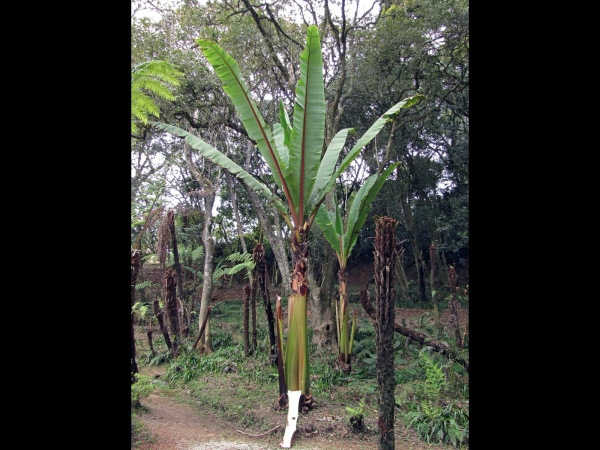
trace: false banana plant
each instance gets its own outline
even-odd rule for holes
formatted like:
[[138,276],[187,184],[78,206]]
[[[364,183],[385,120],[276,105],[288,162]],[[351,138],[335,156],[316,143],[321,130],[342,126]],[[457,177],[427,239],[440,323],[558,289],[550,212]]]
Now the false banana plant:
[[358,140],[336,169],[337,162],[351,128],[342,129],[333,138],[323,155],[326,104],[324,91],[323,64],[318,28],[314,25],[307,28],[306,45],[300,57],[300,77],[296,87],[292,122],[281,100],[279,104],[280,124],[274,124],[272,128],[266,124],[241,75],[237,62],[218,45],[210,40],[196,39],[199,47],[221,81],[224,90],[230,97],[249,136],[254,142],[270,169],[277,185],[285,198],[285,202],[259,181],[222,153],[206,142],[181,128],[163,123],[151,122],[159,129],[185,139],[189,145],[203,156],[232,173],[276,207],[290,229],[292,258],[291,294],[288,298],[288,333],[284,366],[289,416],[295,419],[288,422],[281,447],[290,448],[299,409],[313,408],[313,399],[310,393],[310,370],[308,354],[307,314],[308,280],[306,275],[309,253],[309,231],[325,195],[335,184],[337,178],[375,136],[390,118],[401,109],[419,101],[421,96],[411,97],[394,105]]
[[349,332],[349,319],[347,285],[347,261],[357,241],[358,235],[366,219],[370,205],[389,175],[400,163],[398,162],[391,165],[379,175],[375,174],[366,179],[352,201],[346,223],[346,230],[344,230],[343,219],[335,204],[335,211],[327,210],[323,203],[316,214],[316,222],[323,232],[325,237],[336,253],[339,264],[338,278],[339,292],[339,307],[336,303],[336,311],[338,346],[338,365],[343,372],[351,372],[351,358],[353,341],[356,324],[356,313],[354,314],[351,332]]

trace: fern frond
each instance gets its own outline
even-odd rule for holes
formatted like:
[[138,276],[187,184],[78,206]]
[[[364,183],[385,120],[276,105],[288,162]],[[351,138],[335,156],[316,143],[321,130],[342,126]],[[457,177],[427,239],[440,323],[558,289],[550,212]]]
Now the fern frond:
[[149,280],[136,284],[135,286],[135,290],[140,290],[145,288],[154,286],[156,284]]
[[234,253],[233,253],[226,258],[227,260],[235,262],[239,261],[244,262],[248,262],[252,261],[252,254],[248,253],[238,252]]
[[195,249],[192,252],[191,257],[192,255],[192,260],[194,261],[200,258],[203,254],[203,246],[200,246]]
[[226,270],[224,271],[229,275],[233,275],[244,269],[248,269],[246,270],[251,271],[255,268],[255,263],[252,261],[248,261],[236,265],[233,267]]
[[169,86],[180,86],[179,78],[184,74],[177,70],[176,66],[166,61],[154,60],[140,64],[132,71],[131,80],[132,84],[131,97],[131,131],[134,135],[138,130],[136,119],[146,125],[150,115],[160,119],[159,108],[149,94],[151,94],[167,100],[175,100],[174,94],[170,91]]

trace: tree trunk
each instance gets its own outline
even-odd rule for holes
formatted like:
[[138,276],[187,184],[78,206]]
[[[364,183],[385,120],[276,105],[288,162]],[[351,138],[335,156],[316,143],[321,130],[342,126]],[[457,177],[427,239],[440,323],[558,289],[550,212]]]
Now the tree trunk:
[[[199,321],[199,328],[206,320],[206,328],[204,333],[196,347],[200,354],[207,353],[212,353],[212,345],[210,337],[210,321],[208,315],[209,308],[212,298],[214,263],[215,243],[212,233],[212,228],[213,220],[212,211],[215,200],[216,192],[216,187],[205,177],[200,172],[192,161],[190,145],[186,142],[184,145],[184,155],[188,168],[196,180],[203,188],[202,192],[204,203],[204,227],[202,236],[204,247],[204,257],[203,288],[200,302]],[[198,115],[197,109],[194,114],[195,119]],[[217,175],[217,180],[220,172],[219,168]]]
[[417,276],[417,289],[418,301],[422,303],[426,303],[427,299],[424,282],[423,263],[418,243],[417,234],[414,224],[412,213],[412,207],[410,199],[411,193],[410,184],[405,182],[406,178],[402,173],[402,164],[396,168],[397,176],[397,181],[400,205],[402,220],[402,224],[408,233],[414,259]]
[[162,333],[169,351],[172,351],[172,345],[171,341],[163,316],[159,303],[159,299],[155,299],[153,303],[154,312],[156,317],[159,324],[160,329]]
[[133,307],[135,303],[135,287],[140,265],[140,258],[141,254],[140,250],[131,250],[131,255],[131,312],[130,310],[131,318],[131,384],[136,382],[135,376],[138,372],[138,367],[136,361],[136,348],[135,339],[134,320]]
[[341,267],[338,272],[339,296],[339,312],[338,316],[339,324],[338,328],[339,332],[338,339],[338,367],[343,373],[351,373],[351,362],[352,358],[351,349],[351,344],[352,336],[350,336],[349,321],[347,282],[348,275],[345,267]]
[[253,252],[253,260],[255,264],[255,271],[256,275],[254,283],[259,285],[267,318],[270,343],[270,361],[274,366],[277,362],[276,340],[274,328],[275,321],[271,305],[268,286],[268,275],[265,258],[264,257],[264,247],[261,243],[255,245]]
[[252,325],[252,352],[254,352],[257,347],[257,340],[256,317],[256,295],[257,291],[255,285],[251,285],[252,287],[250,290],[251,315]]
[[182,338],[186,338],[189,333],[189,322],[187,313],[186,308],[184,302],[183,303],[179,297],[177,299],[178,305],[178,309],[180,321],[181,333]]
[[323,267],[323,276],[320,287],[316,281],[312,265],[308,269],[308,278],[311,286],[313,286],[310,291],[311,307],[311,323],[313,331],[312,342],[320,348],[324,349],[333,350],[336,345],[336,336],[337,332],[335,314],[335,293],[336,269],[338,265],[337,257],[331,246],[327,246],[325,250],[325,255]]
[[397,221],[388,217],[376,217],[375,260],[376,314],[377,319],[375,324],[376,338],[376,361],[378,388],[378,425],[379,429],[378,450],[395,450],[394,419],[395,396],[394,359],[395,354],[393,345],[395,312],[395,299],[394,278],[399,246],[396,234]]
[[251,289],[249,284],[245,284],[244,288],[245,298],[244,296],[243,319],[243,323],[244,345],[244,350],[245,356],[250,356],[249,329],[249,313],[250,291]]
[[[213,268],[215,248],[215,242],[211,233],[212,221],[212,210],[215,198],[215,193],[210,194],[206,194],[204,198],[205,204],[205,223],[203,233],[203,240],[205,253],[204,272],[202,295],[200,304],[199,327],[208,316],[208,307],[211,301],[213,285],[213,276],[214,268]],[[210,337],[210,319],[206,319],[208,320],[203,338],[201,338],[198,348],[200,353],[212,353],[212,343]]]
[[148,328],[146,331],[148,342],[151,354],[151,358],[155,356],[155,351],[153,345],[153,340],[152,336],[153,332],[151,328]]
[[177,276],[173,268],[167,268],[163,277],[164,283],[164,294],[169,326],[172,338],[172,345],[173,343],[172,352],[174,357],[178,356],[179,345],[180,341],[179,314],[178,309],[177,294],[176,290]]
[[449,275],[448,277],[449,281],[450,297],[449,306],[451,321],[451,326],[454,328],[455,340],[459,348],[463,348],[463,340],[461,337],[459,326],[456,297],[457,284],[456,273],[454,266],[451,266],[449,270]]
[[440,314],[439,309],[438,302],[436,294],[435,283],[436,249],[435,245],[433,243],[430,247],[430,282],[431,298],[433,305],[433,311],[435,323],[436,327],[441,328]]
[[174,219],[174,214],[173,210],[167,210],[167,220],[171,237],[172,243],[172,248],[174,259],[174,264],[173,266],[175,270],[177,282],[177,292],[181,300],[185,302],[185,295],[183,287],[183,276],[178,252],[178,248],[175,228]]

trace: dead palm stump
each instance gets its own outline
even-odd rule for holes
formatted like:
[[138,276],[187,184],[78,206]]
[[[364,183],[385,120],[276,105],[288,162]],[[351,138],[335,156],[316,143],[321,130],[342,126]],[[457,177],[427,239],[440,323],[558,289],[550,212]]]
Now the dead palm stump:
[[395,319],[395,296],[394,282],[395,266],[399,250],[400,244],[396,234],[397,221],[388,217],[375,217],[376,229],[374,259],[376,299],[376,319],[375,323],[376,341],[376,362],[378,389],[378,409],[379,413],[378,424],[380,435],[378,441],[378,450],[395,450],[394,424],[395,387],[394,368],[394,350],[393,343]]

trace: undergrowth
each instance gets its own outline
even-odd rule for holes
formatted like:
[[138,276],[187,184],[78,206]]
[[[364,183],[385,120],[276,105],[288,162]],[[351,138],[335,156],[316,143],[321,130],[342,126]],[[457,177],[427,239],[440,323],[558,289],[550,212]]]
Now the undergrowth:
[[[247,428],[267,430],[271,425],[260,413],[260,409],[275,406],[278,395],[278,374],[276,366],[270,364],[269,339],[265,314],[261,308],[257,309],[257,345],[249,357],[245,357],[241,323],[241,302],[224,302],[214,306],[215,319],[210,321],[214,352],[201,356],[190,347],[195,340],[193,333],[179,345],[180,355],[175,359],[171,358],[161,335],[154,340],[154,347],[157,353],[152,356],[144,345],[138,346],[138,365],[166,364],[166,372],[162,379],[172,389],[180,391],[183,400],[210,409],[222,418]],[[409,427],[413,428],[422,441],[458,447],[468,445],[469,413],[468,374],[458,363],[396,333],[394,339],[397,416]],[[365,417],[377,417],[377,395],[375,333],[371,321],[360,319],[355,335],[351,373],[344,373],[336,368],[337,354],[317,348],[312,342],[312,331],[309,327],[311,392],[317,401],[343,401],[347,413],[347,422],[354,432],[369,432],[363,421]],[[419,330],[453,346],[453,338],[433,326],[430,313],[426,313],[413,324]],[[135,414],[144,412],[134,408],[134,395],[132,386],[132,439],[144,433]],[[148,380],[140,378],[135,389],[139,398],[143,399]],[[452,347],[456,354],[469,352]],[[284,421],[287,409],[280,412]]]

